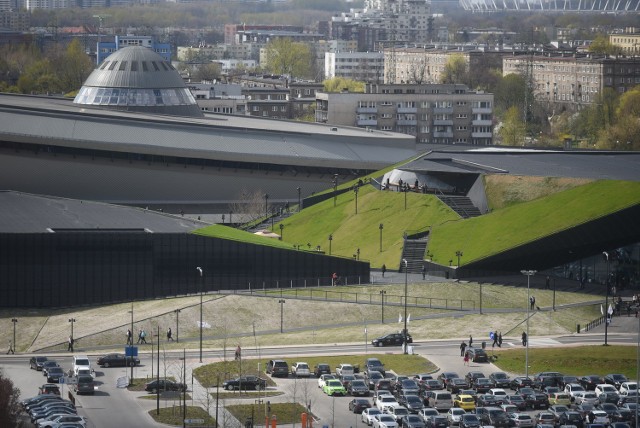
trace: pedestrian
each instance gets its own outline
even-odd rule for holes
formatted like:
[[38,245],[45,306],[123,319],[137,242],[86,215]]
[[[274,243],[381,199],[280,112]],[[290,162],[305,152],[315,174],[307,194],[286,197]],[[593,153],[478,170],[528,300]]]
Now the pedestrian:
[[470,334],[468,347],[472,347],[473,339],[471,335]]
[[498,347],[502,348],[501,347],[503,341],[502,337],[501,332],[499,332],[498,337]]
[[530,310],[534,310],[535,306],[535,300],[536,302],[535,296],[531,296],[530,299]]
[[146,339],[146,333],[144,329],[142,329],[140,334],[141,336],[141,343],[147,344]]
[[424,264],[423,265],[421,269],[422,276],[423,280],[425,280],[426,274],[426,268]]
[[499,337],[497,333],[495,332],[493,332],[493,339],[492,348],[495,348],[496,345],[498,345],[498,337]]
[[15,351],[13,345],[13,343],[10,339],[9,346],[8,350],[6,354],[15,354]]
[[528,340],[526,332],[523,332],[522,335],[522,344],[523,346],[527,346],[527,340]]
[[74,350],[73,345],[74,347],[74,340],[72,336],[69,336],[68,341],[68,351],[73,352]]
[[386,264],[383,264],[381,268],[382,273],[382,277],[384,277],[386,270]]
[[171,327],[169,327],[166,334],[167,336],[167,341],[173,341],[172,335],[172,331]]
[[550,289],[550,277],[548,276],[546,276],[545,285],[546,289]]
[[240,345],[238,345],[235,352],[235,360],[240,360],[241,358],[241,349]]
[[336,272],[334,272],[331,277],[332,282],[332,286],[335,286],[337,282],[338,276]]
[[463,356],[463,358],[465,354],[465,350],[467,346],[467,345],[465,341],[462,341],[461,345],[460,343],[460,356]]
[[137,344],[140,344],[142,341],[142,330],[139,330],[138,338],[137,340]]
[[469,354],[467,351],[464,355],[463,362],[464,360],[464,365],[469,365]]
[[128,345],[132,345],[133,344],[132,339],[132,331],[129,329],[128,328],[126,333],[127,339],[127,343]]

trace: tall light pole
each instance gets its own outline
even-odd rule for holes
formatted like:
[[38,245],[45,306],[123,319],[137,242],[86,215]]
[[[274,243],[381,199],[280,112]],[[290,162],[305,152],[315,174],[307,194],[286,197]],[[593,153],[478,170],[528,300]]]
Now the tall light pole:
[[609,306],[608,302],[609,292],[610,270],[610,260],[608,252],[602,252],[603,255],[606,261],[607,265],[607,274],[605,282],[606,289],[605,302],[605,338],[604,345],[607,346],[608,344],[608,336],[609,314]]
[[329,245],[329,255],[333,254],[332,253],[332,243],[333,237],[331,233],[328,237]]
[[[134,326],[134,305],[132,300],[131,305],[131,311],[130,309],[131,317],[131,327],[130,331],[131,333],[129,347],[129,352],[131,357],[133,358],[134,356],[133,352],[134,350],[133,344]],[[131,365],[131,371],[130,382],[133,382],[134,370],[134,365]]]
[[280,304],[281,308],[280,332],[283,333],[283,306],[285,302],[285,300],[283,299],[279,299],[278,302]]
[[18,321],[18,319],[17,318],[13,318],[11,319],[13,326],[13,348],[13,352],[14,354],[17,347],[16,344],[16,325]]
[[380,236],[380,250],[378,251],[382,252],[382,232],[384,227],[382,222],[381,224],[380,222],[379,226]]
[[463,252],[459,250],[455,253],[457,257],[457,266],[459,269],[460,265],[460,259],[463,255]]
[[404,193],[404,209],[407,210],[407,199],[408,187],[404,187],[403,191]]
[[265,219],[268,219],[268,201],[269,195],[267,194],[264,195],[265,203]]
[[302,207],[301,206],[301,187],[297,187],[298,199],[298,212],[301,211]]
[[381,296],[381,323],[384,324],[384,296],[386,295],[386,291],[384,290],[380,290],[379,292]]
[[356,184],[354,187],[355,201],[355,213],[357,216],[358,212],[358,194],[359,188]]
[[333,183],[333,197],[334,207],[336,207],[337,192],[338,174],[334,174]]
[[279,226],[280,230],[280,236],[279,240],[282,240],[283,238],[283,234],[284,224],[281,223]]
[[71,336],[70,336],[73,340],[74,334],[74,324],[76,321],[76,319],[74,318],[69,318],[68,321],[71,325]]
[[179,313],[182,311],[179,309],[175,309],[174,311],[176,314],[176,343],[179,343]]
[[408,354],[407,331],[407,309],[408,287],[408,263],[406,259],[402,259],[403,265],[404,263],[405,277],[404,300],[404,327],[403,334],[404,350],[404,354]]
[[526,331],[525,368],[525,377],[529,378],[528,377],[529,369],[529,344],[530,340],[529,333],[529,322],[530,300],[530,277],[536,274],[538,272],[535,270],[522,270],[521,273],[527,276],[527,306]]
[[202,352],[203,334],[203,284],[202,286],[203,278],[203,269],[200,267],[195,268],[198,270],[201,279],[200,284],[200,308],[199,343],[199,362],[202,363],[202,358],[203,350]]

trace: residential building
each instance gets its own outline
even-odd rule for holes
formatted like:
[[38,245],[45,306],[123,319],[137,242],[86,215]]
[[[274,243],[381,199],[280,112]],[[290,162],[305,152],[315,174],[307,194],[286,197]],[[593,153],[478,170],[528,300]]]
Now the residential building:
[[585,55],[557,56],[534,54],[536,55],[517,55],[503,58],[503,70],[504,76],[511,73],[530,74],[537,100],[545,100],[557,111],[567,110],[576,111],[597,101],[599,95],[606,88],[612,89],[619,93],[624,93],[640,83],[640,57],[617,57]]
[[288,119],[290,116],[290,102],[289,104],[290,94],[289,89],[285,88],[279,88],[275,87],[247,87],[243,88],[242,93],[246,98],[247,108],[247,115],[262,117],[273,119]]
[[275,31],[285,31],[295,33],[301,33],[305,30],[302,26],[282,25],[248,25],[244,24],[225,24],[224,29],[224,44],[242,44],[250,41],[245,36],[246,31],[264,31],[268,32]]
[[0,10],[0,28],[21,32],[25,32],[29,31],[30,25],[30,19],[31,15],[29,12],[12,10],[13,11],[5,10]]
[[377,130],[398,132],[416,136],[416,143],[493,145],[493,113],[494,95],[488,93],[472,91],[465,85],[457,84],[430,84],[388,85],[368,84],[364,93],[317,93],[316,98],[316,121],[336,125],[354,126]]
[[382,82],[384,71],[384,54],[381,52],[329,52],[325,54],[325,70],[324,74],[326,79],[330,79],[335,77],[339,77],[368,82]]
[[611,34],[609,37],[612,44],[616,45],[621,47],[625,55],[634,56],[640,56],[640,29],[634,28],[626,28],[624,33],[618,34]]
[[108,56],[122,48],[132,46],[142,46],[151,49],[161,56],[166,61],[171,61],[171,46],[167,43],[156,43],[151,36],[140,36],[129,35],[125,36],[115,36],[113,42],[109,41],[102,41],[98,42],[97,57],[97,64],[101,64]]

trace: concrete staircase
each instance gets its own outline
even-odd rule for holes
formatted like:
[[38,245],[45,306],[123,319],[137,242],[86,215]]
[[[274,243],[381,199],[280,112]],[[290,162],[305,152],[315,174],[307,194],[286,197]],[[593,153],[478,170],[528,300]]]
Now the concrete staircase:
[[400,266],[400,272],[405,272],[405,268],[402,259],[407,260],[407,273],[418,274],[422,273],[422,268],[424,264],[424,257],[428,241],[427,237],[423,238],[417,239],[405,239]]
[[444,195],[442,194],[437,197],[452,209],[463,218],[476,217],[482,215],[482,212],[472,203],[471,199],[466,196],[450,195]]

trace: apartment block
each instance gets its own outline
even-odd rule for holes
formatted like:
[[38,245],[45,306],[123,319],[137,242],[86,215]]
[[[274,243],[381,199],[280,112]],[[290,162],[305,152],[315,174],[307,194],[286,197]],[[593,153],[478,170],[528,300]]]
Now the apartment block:
[[325,54],[325,78],[330,79],[336,77],[341,77],[361,81],[382,83],[384,74],[384,54],[380,52],[329,52]]

